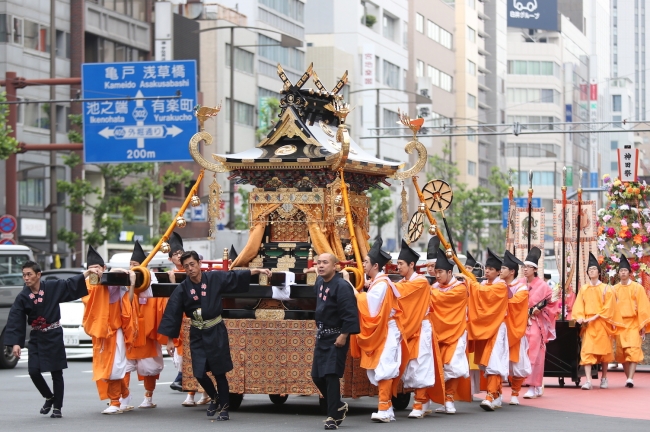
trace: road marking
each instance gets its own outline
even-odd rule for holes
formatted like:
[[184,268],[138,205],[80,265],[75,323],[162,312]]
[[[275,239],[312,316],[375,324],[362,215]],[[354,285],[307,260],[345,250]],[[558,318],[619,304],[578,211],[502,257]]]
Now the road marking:
[[[18,375],[14,377],[19,377],[21,378],[26,377],[30,377],[30,375],[29,374],[25,375]],[[51,376],[50,372],[45,372],[41,374],[44,376]]]
[[[155,384],[160,385],[165,385],[172,384],[172,382],[158,382]],[[143,383],[138,384],[141,386],[142,386],[145,384]]]
[[87,371],[82,371],[82,373],[93,373],[93,371],[91,370]]

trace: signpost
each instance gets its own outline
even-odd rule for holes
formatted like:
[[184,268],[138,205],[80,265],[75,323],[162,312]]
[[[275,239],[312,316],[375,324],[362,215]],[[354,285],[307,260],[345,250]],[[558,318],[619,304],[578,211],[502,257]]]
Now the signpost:
[[83,109],[84,159],[85,163],[118,163],[192,161],[188,148],[189,139],[197,132],[197,121],[193,111],[197,101],[196,78],[196,62],[192,61],[180,61],[83,64],[82,69],[83,98],[98,100],[85,102]]
[[[502,198],[502,227],[507,228],[507,221],[509,209],[509,198]],[[519,198],[514,198],[516,207],[522,207],[524,208],[528,206],[528,197],[517,197]],[[532,208],[538,208],[542,207],[542,202],[540,197],[532,197]]]
[[0,245],[12,245],[16,244],[13,233],[17,230],[17,222],[15,218],[11,215],[6,214],[0,217]]

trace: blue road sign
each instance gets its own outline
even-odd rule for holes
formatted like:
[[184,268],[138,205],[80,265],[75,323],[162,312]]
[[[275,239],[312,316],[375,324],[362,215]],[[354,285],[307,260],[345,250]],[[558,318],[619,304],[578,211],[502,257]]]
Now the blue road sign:
[[[82,69],[83,99],[98,99],[83,103],[84,159],[86,163],[110,163],[188,161],[192,160],[188,148],[189,139],[197,132],[197,120],[193,113],[197,102],[196,75],[196,62],[183,61],[114,63],[101,63],[83,64]],[[127,99],[143,97],[156,99],[134,100]],[[181,97],[171,99],[178,91]]]
[[[505,228],[507,227],[507,221],[509,209],[509,198],[502,198],[502,227]],[[514,198],[516,207],[522,207],[526,208],[528,205],[528,197],[518,197]],[[533,208],[538,208],[542,207],[542,203],[541,198],[537,197],[533,197],[532,204]]]

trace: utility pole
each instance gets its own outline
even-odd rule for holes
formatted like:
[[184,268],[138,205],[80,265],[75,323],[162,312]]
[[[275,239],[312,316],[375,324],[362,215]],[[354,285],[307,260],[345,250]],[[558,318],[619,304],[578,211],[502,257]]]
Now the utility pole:
[[[375,127],[378,128],[380,127],[380,88],[376,88],[376,96],[375,119]],[[376,135],[377,135],[376,140],[376,155],[377,159],[381,159],[381,155],[379,130],[377,130]]]
[[[58,226],[57,197],[57,155],[56,151],[50,151],[50,171],[49,175],[50,179],[50,252],[52,255],[52,262],[49,267],[54,269],[54,256],[58,251],[58,240],[57,236]],[[56,78],[56,0],[50,0],[51,13],[50,14],[50,78]],[[50,120],[50,143],[53,144],[57,143],[56,137],[57,129],[56,104],[52,101],[56,100],[56,86],[50,86],[50,102],[49,106]]]

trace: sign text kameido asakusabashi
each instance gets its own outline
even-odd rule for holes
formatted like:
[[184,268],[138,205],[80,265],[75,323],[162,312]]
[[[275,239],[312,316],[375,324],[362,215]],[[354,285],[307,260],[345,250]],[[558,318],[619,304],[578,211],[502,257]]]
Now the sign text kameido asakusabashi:
[[156,162],[183,161],[192,160],[188,148],[188,142],[197,131],[197,122],[194,112],[197,101],[196,78],[196,62],[185,61],[105,63],[84,64],[82,69],[84,157],[86,163]]

